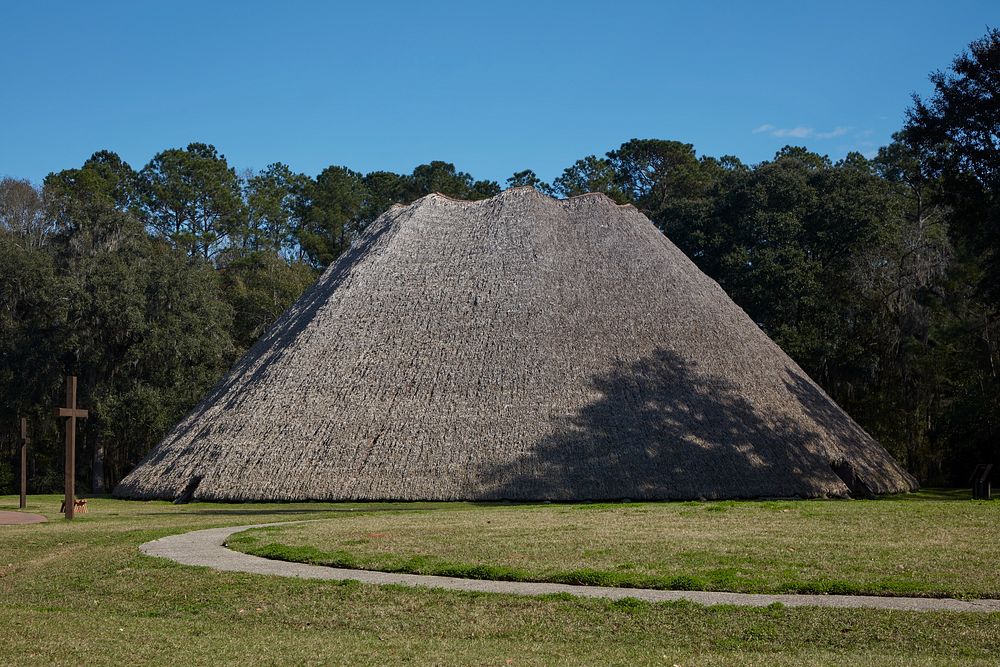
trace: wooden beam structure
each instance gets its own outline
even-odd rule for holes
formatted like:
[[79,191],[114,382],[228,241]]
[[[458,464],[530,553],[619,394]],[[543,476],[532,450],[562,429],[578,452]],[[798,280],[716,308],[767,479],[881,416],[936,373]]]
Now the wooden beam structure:
[[72,520],[74,515],[75,497],[75,445],[76,419],[86,419],[89,411],[77,408],[77,377],[68,375],[66,393],[66,406],[56,408],[56,415],[61,418],[67,418],[65,430],[65,488],[64,511],[67,520]]
[[30,438],[27,421],[26,417],[20,417],[20,492],[19,509],[26,509],[27,485],[27,450],[30,443]]

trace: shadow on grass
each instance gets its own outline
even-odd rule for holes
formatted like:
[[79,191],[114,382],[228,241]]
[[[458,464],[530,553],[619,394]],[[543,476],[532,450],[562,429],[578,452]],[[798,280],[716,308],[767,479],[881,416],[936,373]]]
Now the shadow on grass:
[[[692,501],[676,500],[649,500],[651,501],[589,502],[557,501],[553,502],[517,501],[491,501],[451,503],[441,503],[433,506],[409,507],[404,503],[387,506],[383,503],[374,503],[370,506],[358,502],[349,507],[266,509],[197,509],[141,513],[148,515],[168,515],[181,514],[204,515],[253,515],[315,513],[349,513],[453,511],[461,507],[468,509],[515,508],[554,506],[573,506],[579,509],[603,509],[651,504],[660,505],[686,504]],[[900,500],[910,502],[935,501],[968,501],[972,499],[971,490],[966,488],[931,488],[912,493],[895,494],[875,498],[879,500]],[[760,498],[708,501],[711,505],[724,505],[753,504],[772,501]],[[811,503],[834,502],[844,499],[804,498],[781,499],[781,502],[796,502]],[[193,502],[189,507],[197,505]],[[704,501],[694,501],[699,504]]]
[[345,512],[350,511],[345,509],[340,510],[334,509],[310,509],[292,510],[195,510],[188,512],[181,510],[177,510],[173,512],[136,512],[136,516],[267,516],[273,514],[325,514],[331,512]]
[[453,511],[464,508],[469,509],[538,505],[536,503],[480,502],[442,503],[425,506],[411,506],[407,503],[389,504],[373,502],[370,506],[363,503],[353,503],[349,506],[317,508],[197,508],[197,503],[181,506],[172,511],[137,512],[138,515],[152,516],[165,515],[175,516],[180,515],[256,516],[283,514],[337,513],[361,513],[390,512],[398,513],[413,512]]
[[967,501],[972,499],[972,493],[970,488],[925,488],[915,493],[890,496],[886,499],[904,500],[909,501]]

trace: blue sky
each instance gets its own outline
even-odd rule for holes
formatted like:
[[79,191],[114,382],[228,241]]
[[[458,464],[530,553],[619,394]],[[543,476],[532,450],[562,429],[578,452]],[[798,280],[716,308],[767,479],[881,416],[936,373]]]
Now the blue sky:
[[768,159],[784,144],[803,145],[837,159],[852,149],[870,154],[900,127],[912,93],[928,93],[928,73],[948,66],[956,53],[1000,21],[1000,3],[995,1],[903,2],[532,2],[219,2],[19,2],[0,5],[0,174],[40,180],[50,171],[79,166],[93,151],[110,148],[138,169],[159,150],[198,141],[213,143],[238,169],[259,168],[278,160],[312,176],[330,164],[408,172],[417,164],[440,158],[480,178],[502,181],[514,171],[530,167],[548,181],[581,156],[606,152],[632,137],[677,139],[694,144],[700,155],[733,154],[750,163]]

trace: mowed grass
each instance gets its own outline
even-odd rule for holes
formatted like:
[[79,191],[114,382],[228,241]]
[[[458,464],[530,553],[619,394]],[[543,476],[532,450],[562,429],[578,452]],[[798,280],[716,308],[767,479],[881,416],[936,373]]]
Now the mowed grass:
[[[186,505],[91,499],[90,512],[70,524],[57,517],[58,497],[31,497],[28,509],[49,516],[48,524],[0,527],[0,665],[203,665],[207,664],[294,665],[348,664],[603,665],[914,665],[995,664],[1000,614],[927,613],[771,607],[762,609],[586,600],[564,597],[529,598],[275,578],[189,567],[141,555],[137,546],[156,537],[206,527],[309,518],[379,521],[392,516],[402,521],[468,512],[469,518],[491,508],[449,504],[361,505]],[[14,509],[16,498],[0,496],[0,509]],[[533,508],[510,507],[501,510],[529,514]]]
[[865,501],[716,502],[493,506],[424,512],[340,516],[326,521],[243,532],[230,538],[231,548],[266,557],[354,568],[493,579],[690,590],[783,593],[817,593],[1000,598],[1000,502],[971,502],[967,492],[925,492],[911,496]]

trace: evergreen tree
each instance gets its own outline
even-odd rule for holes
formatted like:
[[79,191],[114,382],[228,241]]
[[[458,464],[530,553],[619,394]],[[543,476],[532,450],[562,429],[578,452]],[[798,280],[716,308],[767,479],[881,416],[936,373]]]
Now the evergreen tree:
[[201,143],[191,143],[184,149],[168,149],[157,154],[138,175],[142,206],[147,222],[158,235],[189,254],[212,259],[228,245],[230,237],[241,235],[246,219],[240,181],[234,169],[229,166],[224,156],[218,153],[214,146]]

